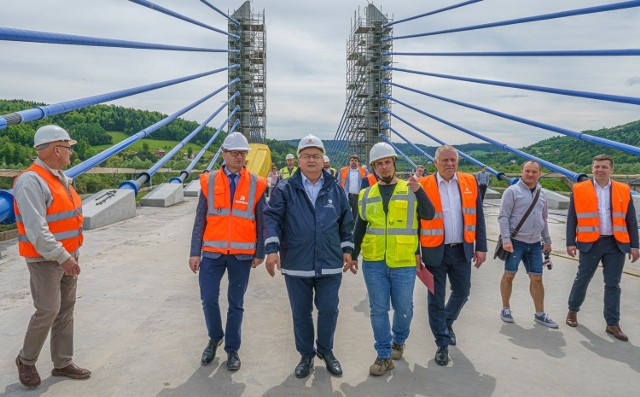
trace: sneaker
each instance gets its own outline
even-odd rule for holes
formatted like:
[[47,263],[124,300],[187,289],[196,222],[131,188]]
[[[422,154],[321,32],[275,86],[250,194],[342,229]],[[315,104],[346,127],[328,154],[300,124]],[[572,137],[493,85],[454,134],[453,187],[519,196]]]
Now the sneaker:
[[394,364],[392,360],[388,358],[385,359],[381,358],[377,358],[374,363],[374,364],[370,366],[370,374],[374,376],[380,376],[393,369],[394,369]]
[[406,345],[405,344],[399,345],[394,342],[392,342],[392,350],[391,357],[393,360],[397,360],[401,359]]
[[505,322],[510,323],[514,323],[514,321],[510,308],[503,308],[500,313],[500,318]]
[[543,313],[542,315],[538,316],[539,315],[534,315],[534,321],[538,323],[546,326],[550,328],[558,328],[558,324],[549,317],[547,313]]

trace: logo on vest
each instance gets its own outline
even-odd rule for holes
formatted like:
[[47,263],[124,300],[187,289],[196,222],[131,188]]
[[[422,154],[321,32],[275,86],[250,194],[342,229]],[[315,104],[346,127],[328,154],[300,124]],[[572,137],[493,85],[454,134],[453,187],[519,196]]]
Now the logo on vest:
[[470,189],[467,187],[465,187],[464,195],[465,194],[472,194],[472,190],[471,192]]
[[247,201],[245,196],[243,195],[241,195],[238,199],[234,201],[235,203],[242,204],[247,204]]
[[326,208],[335,208],[335,205],[334,207],[332,199],[328,199],[327,202],[327,204],[323,207]]

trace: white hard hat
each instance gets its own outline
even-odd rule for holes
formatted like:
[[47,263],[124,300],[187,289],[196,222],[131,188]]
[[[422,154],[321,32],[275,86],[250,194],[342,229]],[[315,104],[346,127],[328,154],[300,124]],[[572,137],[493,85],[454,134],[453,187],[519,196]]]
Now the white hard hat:
[[251,149],[246,138],[242,133],[238,132],[234,132],[226,136],[222,145],[223,150],[230,151],[248,151]]
[[391,157],[396,158],[397,154],[391,145],[385,142],[381,142],[374,144],[370,151],[369,158],[370,163],[373,163],[378,160],[384,158]]
[[293,154],[287,154],[286,156],[286,160],[293,159],[295,158]]
[[60,127],[55,125],[47,125],[39,128],[36,132],[34,136],[34,147],[36,148],[39,146],[49,143],[59,141],[67,141],[70,145],[74,145],[78,142],[72,139],[71,139],[67,131]]
[[330,162],[330,160],[328,156],[326,155],[323,156],[323,161],[326,162]]
[[297,153],[299,157],[301,151],[307,148],[314,147],[320,149],[324,153],[325,151],[323,142],[317,137],[311,134],[309,134],[301,139],[299,143]]

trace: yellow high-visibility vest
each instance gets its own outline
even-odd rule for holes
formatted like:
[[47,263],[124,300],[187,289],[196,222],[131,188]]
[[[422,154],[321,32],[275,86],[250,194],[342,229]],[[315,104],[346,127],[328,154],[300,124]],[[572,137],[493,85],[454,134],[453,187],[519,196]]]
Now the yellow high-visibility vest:
[[360,191],[358,209],[360,217],[367,222],[367,229],[361,246],[363,259],[367,261],[376,261],[385,260],[387,265],[392,268],[416,266],[415,257],[418,246],[418,233],[417,200],[414,192],[409,189],[408,182],[399,180],[390,199],[388,206],[388,211],[385,215],[378,183]]

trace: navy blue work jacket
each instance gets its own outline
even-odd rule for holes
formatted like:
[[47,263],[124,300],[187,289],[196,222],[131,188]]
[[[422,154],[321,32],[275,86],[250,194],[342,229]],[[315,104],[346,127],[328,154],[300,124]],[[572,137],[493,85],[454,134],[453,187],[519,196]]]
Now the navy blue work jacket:
[[343,253],[351,253],[353,249],[353,218],[346,194],[329,172],[323,171],[324,182],[316,200],[315,208],[308,197],[302,183],[301,171],[297,170],[291,177],[280,182],[272,192],[270,199],[264,210],[265,254],[280,252],[282,274],[295,277],[318,277],[342,274]]

